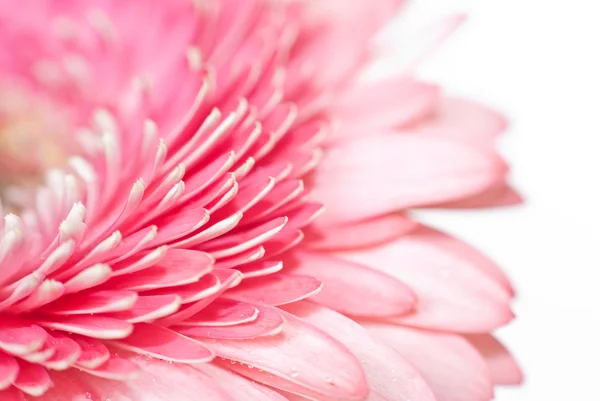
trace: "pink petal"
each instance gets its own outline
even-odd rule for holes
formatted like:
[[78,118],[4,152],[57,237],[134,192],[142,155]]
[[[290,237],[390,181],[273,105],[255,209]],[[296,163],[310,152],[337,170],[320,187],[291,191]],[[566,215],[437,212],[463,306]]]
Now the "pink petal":
[[417,227],[419,224],[411,220],[403,213],[392,213],[351,223],[330,225],[322,225],[319,220],[305,230],[306,239],[305,246],[311,249],[324,250],[339,250],[371,246],[386,242],[399,237],[409,232]]
[[254,321],[258,316],[258,309],[252,304],[221,298],[214,301],[199,313],[191,317],[180,323],[181,326],[215,326],[215,327],[235,325]]
[[223,389],[231,396],[232,400],[257,401],[287,401],[287,398],[274,391],[255,382],[247,379],[232,372],[212,364],[197,365],[196,368],[210,377],[215,383],[226,383]]
[[16,359],[13,356],[0,352],[0,390],[3,390],[11,386],[18,374],[19,370],[19,366]]
[[4,317],[0,323],[0,349],[10,354],[21,355],[37,351],[43,346],[47,339],[48,335],[45,330],[38,326],[25,322]]
[[397,351],[418,369],[432,389],[438,401],[462,401],[466,399],[476,401],[490,401],[493,397],[493,386],[490,373],[484,361],[474,348],[461,336],[451,334],[431,332],[394,325],[371,323],[365,323],[365,325],[372,334],[384,341]]
[[127,322],[121,320],[95,315],[84,315],[76,316],[61,316],[58,321],[40,319],[39,324],[50,329],[59,330],[79,334],[84,336],[102,339],[117,339],[127,337],[133,329],[133,325]]
[[129,310],[108,314],[109,317],[124,320],[130,323],[151,322],[155,320],[175,313],[181,307],[181,299],[178,295],[172,294],[167,294],[165,295],[139,296],[134,304]]
[[8,388],[3,390],[0,390],[0,398],[4,401],[27,401],[23,392],[22,392],[17,388],[12,386]]
[[500,133],[506,129],[507,123],[506,119],[498,113],[476,102],[467,99],[451,98],[444,98],[437,106],[436,110],[432,114],[430,118],[420,120],[411,130],[413,129],[421,133],[442,138],[451,138],[480,147],[484,148],[493,146],[496,139]]
[[81,350],[81,354],[77,360],[77,364],[83,368],[94,369],[102,365],[110,359],[110,353],[107,347],[101,342],[93,338],[75,335],[70,335],[70,338],[77,343]]
[[422,227],[393,242],[376,247],[337,254],[343,259],[369,266],[393,276],[405,283],[415,292],[418,302],[415,312],[398,317],[389,318],[386,320],[410,325],[439,330],[465,332],[478,332],[490,330],[506,323],[512,319],[513,315],[510,309],[511,295],[504,286],[489,276],[487,268],[483,266],[481,260],[470,255],[455,252],[454,246],[440,247],[441,243],[449,237],[441,233]]
[[329,206],[322,220],[329,222],[354,221],[420,205],[457,200],[478,193],[503,181],[507,166],[492,152],[485,152],[451,141],[435,138],[427,138],[416,135],[378,134],[362,139],[349,140],[338,144],[328,152],[315,175],[313,197]]
[[164,295],[168,296],[175,295],[181,299],[181,303],[184,304],[195,302],[213,295],[220,289],[221,283],[215,274],[210,273],[200,278],[197,282],[182,286],[153,290],[144,292],[144,295],[153,296],[159,296]]
[[467,198],[456,201],[430,205],[430,207],[437,208],[470,209],[501,207],[520,205],[524,200],[518,192],[505,183],[501,183],[489,189],[488,189],[483,192]]
[[51,346],[53,347],[55,351],[51,357],[42,364],[46,367],[55,370],[64,370],[72,366],[78,359],[82,351],[77,342],[66,336],[62,335],[55,335],[50,341]]
[[204,338],[235,339],[251,339],[259,337],[276,335],[281,332],[285,322],[279,310],[257,305],[254,307],[258,310],[258,314],[256,318],[248,322],[232,325],[224,325],[218,326],[214,325],[206,326],[199,324],[180,326],[174,326],[173,329],[186,336],[201,338],[204,342]]
[[210,349],[200,342],[191,339],[169,329],[160,326],[144,323],[135,324],[134,332],[126,338],[114,343],[117,346],[135,352],[168,361],[184,363],[200,363],[210,361],[214,356]]
[[225,296],[236,299],[249,302],[254,302],[276,306],[295,302],[312,296],[320,291],[322,287],[321,281],[310,275],[310,272],[305,272],[309,275],[283,274],[275,274],[257,279],[246,279],[238,286],[225,293]]
[[82,366],[78,366],[79,369],[90,374],[91,375],[106,379],[120,381],[133,379],[138,375],[139,368],[136,364],[124,358],[112,356],[104,363],[93,369],[89,369]]
[[108,290],[106,291],[97,291],[89,293],[81,293],[71,296],[62,298],[57,302],[54,303],[44,312],[62,315],[78,315],[85,314],[104,313],[128,309],[136,302],[138,296],[137,293],[130,291],[114,291]]
[[523,374],[518,364],[506,348],[493,336],[489,334],[473,334],[466,336],[467,340],[476,348],[486,361],[491,373],[493,383],[497,385],[518,385],[522,383],[523,379]]
[[19,361],[19,370],[17,378],[13,384],[20,390],[29,395],[37,397],[45,393],[52,384],[52,381],[45,368],[41,365],[33,364],[20,360]]
[[434,86],[419,82],[405,76],[383,79],[374,83],[358,83],[353,85],[336,99],[332,113],[340,119],[341,124],[334,133],[333,140],[345,140],[351,135],[363,135],[368,136],[373,129],[399,127],[418,120],[429,113],[436,107],[440,89]]
[[215,381],[192,367],[182,364],[173,364],[155,359],[147,359],[143,357],[131,357],[127,359],[119,359],[131,367],[135,367],[135,379],[120,381],[110,381],[81,372],[76,369],[53,373],[54,386],[45,395],[50,400],[102,400],[102,398],[120,401],[124,399],[150,401],[196,401],[200,399],[208,401],[239,401],[230,397],[224,390],[220,389]]
[[[410,288],[392,276],[359,264],[354,263],[322,253],[294,252],[294,260],[286,265],[293,268],[293,273],[302,274],[312,277],[323,283],[323,290],[311,297],[311,300],[322,305],[346,314],[361,316],[381,316],[400,315],[413,310],[417,302],[415,295]],[[236,295],[237,288],[230,292]],[[353,294],[350,296],[345,296],[340,294]]]
[[283,266],[283,262],[279,261],[265,261],[259,260],[258,262],[250,263],[242,265],[236,267],[236,270],[240,271],[243,275],[244,279],[260,277],[270,275],[278,272],[282,270]]
[[111,289],[121,289],[133,291],[144,291],[162,288],[179,286],[193,283],[197,281],[211,270],[214,260],[209,254],[202,252],[192,250],[170,249],[165,256],[157,265],[144,269],[144,274],[125,275],[111,280],[109,284]]
[[367,401],[431,401],[435,400],[434,396],[427,383],[419,374],[414,367],[384,342],[379,340],[372,336],[362,327],[354,321],[326,308],[306,302],[302,302],[286,306],[285,309],[306,321],[324,330],[343,344],[359,359],[367,377],[370,391]]
[[283,311],[286,322],[282,332],[278,335],[245,340],[202,339],[219,356],[241,362],[246,365],[253,365],[253,370],[236,363],[227,367],[251,378],[276,388],[307,395],[347,399],[363,399],[368,391],[367,383],[359,363],[351,353],[337,341],[317,328]]

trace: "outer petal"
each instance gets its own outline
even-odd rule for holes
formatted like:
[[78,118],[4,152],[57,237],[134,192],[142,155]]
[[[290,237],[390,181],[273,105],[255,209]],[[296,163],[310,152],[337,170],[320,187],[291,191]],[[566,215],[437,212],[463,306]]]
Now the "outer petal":
[[141,370],[137,378],[125,381],[116,381],[101,379],[74,369],[62,372],[53,372],[54,386],[44,395],[44,400],[72,400],[76,401],[99,400],[124,401],[197,401],[200,394],[202,399],[220,401],[238,401],[218,386],[217,382],[192,367],[183,364],[169,363],[153,359],[146,359],[142,357],[134,357],[130,359],[140,366]]
[[306,302],[301,302],[284,307],[295,315],[321,328],[340,341],[354,353],[360,361],[368,379],[370,391],[368,401],[431,401],[435,400],[434,396],[426,383],[413,366],[383,342],[379,342],[357,323],[329,309]]
[[467,335],[466,338],[483,356],[486,361],[491,372],[493,383],[499,385],[517,385],[522,383],[523,379],[523,374],[517,363],[506,348],[493,336],[489,334],[481,334],[477,335]]
[[323,283],[322,291],[310,298],[315,302],[346,314],[361,316],[381,316],[400,315],[413,310],[417,300],[412,290],[394,277],[363,265],[354,263],[323,253],[295,252],[294,257],[295,261],[291,261],[285,266],[293,266],[294,272],[300,274],[316,277]]
[[253,381],[236,374],[228,370],[212,364],[202,364],[195,367],[204,373],[217,383],[225,384],[224,389],[230,396],[233,400],[254,401],[286,401],[287,398],[273,390],[263,386]]
[[493,386],[490,373],[484,361],[475,349],[463,338],[457,335],[431,332],[399,326],[371,323],[365,323],[366,328],[377,337],[385,341],[416,367],[426,380],[433,390],[438,401],[487,401],[493,399]]
[[356,359],[344,346],[322,331],[288,313],[282,312],[286,320],[283,330],[279,335],[239,341],[203,339],[203,342],[210,346],[218,356],[241,362],[228,366],[233,370],[274,387],[309,396],[326,397],[353,400],[361,400],[368,392],[367,383],[359,363]]
[[450,138],[469,143],[482,148],[488,148],[494,145],[495,141],[499,134],[507,128],[507,120],[500,114],[476,102],[464,99],[450,98],[446,98],[439,102],[438,106],[434,113],[428,118],[420,121],[414,127],[415,130],[424,134],[445,138]]
[[509,306],[511,295],[504,287],[488,274],[480,259],[468,253],[454,252],[453,239],[448,247],[440,246],[451,237],[425,227],[421,227],[398,240],[384,245],[352,252],[337,253],[340,257],[358,263],[365,264],[394,276],[405,283],[416,293],[418,305],[414,313],[386,319],[405,324],[438,330],[462,332],[478,332],[487,331],[504,324],[511,320],[513,316]]
[[392,213],[364,220],[342,224],[321,224],[319,219],[310,226],[304,229],[306,239],[302,246],[307,248],[321,250],[337,250],[358,248],[376,245],[399,237],[416,228],[418,224],[409,218],[403,213]]
[[374,83],[358,83],[347,90],[335,101],[332,112],[339,120],[339,125],[330,139],[336,139],[343,140],[352,135],[369,136],[373,129],[399,127],[411,123],[432,112],[437,105],[438,93],[438,87],[418,82],[405,76],[384,80]]
[[477,150],[459,143],[441,139],[420,137],[416,135],[381,134],[340,143],[329,151],[315,174],[313,195],[329,207],[323,217],[324,221],[354,221],[414,206],[456,200],[478,193],[503,181],[506,170],[505,164],[494,154]]

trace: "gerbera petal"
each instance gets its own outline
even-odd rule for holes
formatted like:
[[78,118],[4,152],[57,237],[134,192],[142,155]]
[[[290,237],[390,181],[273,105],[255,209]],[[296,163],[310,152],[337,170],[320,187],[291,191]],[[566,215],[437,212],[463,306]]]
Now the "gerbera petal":
[[285,309],[306,321],[324,330],[344,344],[360,361],[368,380],[370,391],[367,400],[372,401],[433,401],[435,398],[428,385],[412,365],[385,343],[370,335],[365,329],[355,322],[329,309],[306,302],[302,302],[286,306]]
[[100,400],[104,397],[115,401],[125,399],[151,401],[167,401],[171,400],[192,401],[198,400],[199,394],[205,400],[226,401],[235,401],[212,380],[207,376],[190,366],[182,364],[174,364],[154,359],[148,359],[141,357],[131,357],[126,361],[135,366],[139,366],[135,379],[126,381],[110,381],[77,371],[58,372],[53,374],[54,386],[44,395],[50,399],[85,399]]
[[450,334],[431,332],[394,325],[371,323],[363,323],[369,331],[374,335],[387,343],[417,368],[432,389],[438,401],[461,401],[467,399],[477,401],[490,401],[493,397],[493,386],[490,373],[483,359],[474,348],[462,336]]
[[200,363],[210,361],[214,355],[209,348],[200,342],[191,339],[167,328],[145,323],[140,323],[135,325],[133,332],[126,338],[114,343],[118,347],[168,361],[186,363]]
[[[357,316],[381,316],[400,315],[413,310],[417,303],[415,295],[410,288],[392,276],[360,264],[354,263],[326,254],[307,252],[294,252],[295,260],[291,261],[287,265],[293,268],[294,273],[303,274],[314,277],[323,283],[323,289],[310,298],[315,302],[346,314]],[[352,296],[340,296],[340,294],[352,294]]]
[[11,386],[18,374],[19,370],[19,366],[16,359],[12,356],[4,353],[0,353],[0,390],[3,390]]
[[246,365],[252,365],[254,369],[244,368],[240,363],[229,366],[231,369],[250,378],[274,387],[305,395],[349,399],[362,399],[368,392],[367,384],[359,363],[353,355],[336,340],[315,327],[289,314],[282,312],[286,321],[282,332],[277,335],[241,341],[203,339],[213,349],[218,356],[240,362]]
[[491,372],[493,384],[500,385],[517,385],[522,383],[523,379],[523,374],[516,361],[505,347],[493,336],[489,334],[473,334],[466,336],[467,340],[476,348],[486,361]]
[[233,400],[256,401],[287,401],[287,398],[278,393],[251,380],[249,380],[228,370],[212,364],[205,364],[194,367],[209,376],[214,381],[220,383],[227,383],[222,389],[228,393]]
[[494,155],[449,140],[428,138],[411,135],[378,134],[365,138],[345,141],[335,146],[327,155],[315,175],[313,196],[330,207],[323,217],[325,222],[355,221],[413,206],[456,200],[478,193],[503,181],[506,167],[500,159]]
[[276,306],[295,302],[307,298],[316,294],[321,290],[322,286],[321,281],[312,275],[282,274],[273,274],[266,277],[262,277],[259,279],[246,279],[238,286],[228,291],[224,296],[249,302],[256,302]]
[[393,242],[376,247],[350,252],[339,253],[340,258],[372,267],[397,278],[408,285],[415,293],[419,304],[414,312],[399,317],[387,318],[400,323],[434,329],[461,332],[479,332],[493,329],[510,321],[514,317],[509,307],[511,295],[506,288],[488,275],[488,270],[481,264],[481,260],[466,253],[454,252],[454,247],[441,247],[440,243],[449,238],[441,233],[423,227]]

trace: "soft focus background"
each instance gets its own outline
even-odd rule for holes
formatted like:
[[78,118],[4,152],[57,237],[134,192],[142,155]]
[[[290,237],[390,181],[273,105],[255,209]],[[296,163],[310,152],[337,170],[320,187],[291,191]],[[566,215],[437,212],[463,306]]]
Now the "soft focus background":
[[461,29],[421,66],[422,77],[443,83],[450,93],[464,95],[484,101],[504,111],[512,121],[512,128],[502,141],[502,151],[513,166],[513,181],[527,199],[527,205],[517,209],[476,212],[428,212],[422,214],[426,221],[473,243],[492,257],[510,273],[516,285],[519,298],[515,308],[518,317],[513,324],[500,332],[500,337],[516,354],[524,369],[527,381],[523,388],[498,390],[497,401],[600,400],[599,374],[600,370],[600,135],[600,75],[598,3],[590,0],[573,0],[568,2],[533,0],[414,0],[402,28],[421,26],[450,12],[463,10],[470,16]]

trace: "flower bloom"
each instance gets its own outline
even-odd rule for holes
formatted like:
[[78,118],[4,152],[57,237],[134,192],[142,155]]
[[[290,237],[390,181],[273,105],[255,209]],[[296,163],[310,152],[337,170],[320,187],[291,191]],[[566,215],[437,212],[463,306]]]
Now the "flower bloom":
[[520,200],[505,182],[507,167],[494,150],[494,140],[506,125],[501,116],[471,101],[446,98],[436,86],[418,81],[405,72],[372,81],[359,79],[360,72],[373,60],[372,36],[397,9],[402,1],[329,0],[325,1],[217,0],[146,2],[131,0],[24,0],[0,3],[0,190],[5,211],[0,248],[0,400],[7,400],[190,400],[277,401],[281,400],[484,401],[492,398],[494,385],[519,383],[521,373],[512,358],[490,332],[511,320],[512,286],[497,266],[466,244],[413,220],[406,210],[425,207],[478,208],[516,204]]

